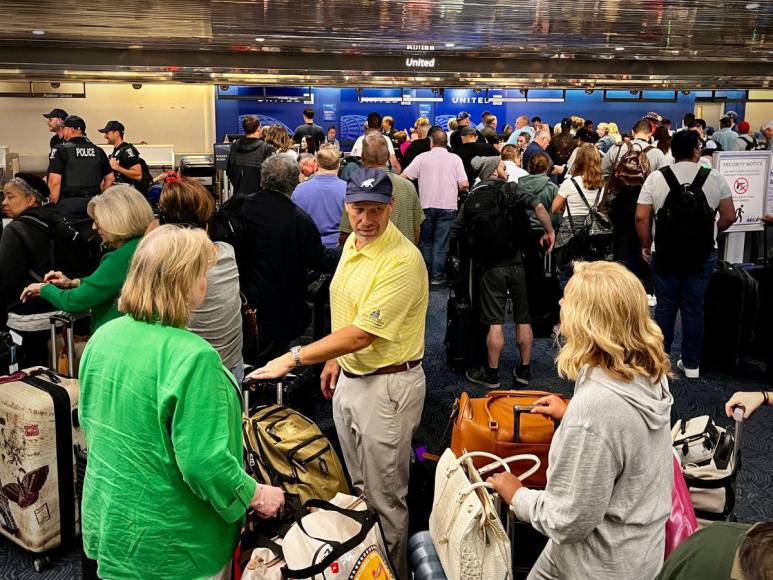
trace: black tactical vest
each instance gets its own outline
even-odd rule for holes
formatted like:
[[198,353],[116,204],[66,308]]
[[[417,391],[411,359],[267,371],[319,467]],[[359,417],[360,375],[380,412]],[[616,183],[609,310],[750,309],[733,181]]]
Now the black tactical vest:
[[100,186],[103,178],[102,171],[102,157],[104,153],[94,144],[84,137],[76,137],[65,143],[60,148],[64,150],[66,157],[66,162],[62,178],[61,197],[91,197],[101,193]]

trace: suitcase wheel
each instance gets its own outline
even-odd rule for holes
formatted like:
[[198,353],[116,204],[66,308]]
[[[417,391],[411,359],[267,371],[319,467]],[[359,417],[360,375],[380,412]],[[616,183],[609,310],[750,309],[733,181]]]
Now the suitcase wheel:
[[49,557],[44,556],[42,557],[35,558],[33,562],[33,566],[36,572],[41,573],[47,569],[50,566],[51,562]]

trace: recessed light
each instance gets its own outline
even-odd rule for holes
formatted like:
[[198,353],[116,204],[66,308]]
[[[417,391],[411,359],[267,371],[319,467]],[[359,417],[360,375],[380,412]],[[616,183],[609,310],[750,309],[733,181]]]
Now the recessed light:
[[619,46],[614,48],[616,49],[614,50],[619,51],[624,51],[625,49],[625,47],[621,47]]
[[265,38],[263,37],[256,37],[253,39],[257,42],[264,42],[265,40]]
[[45,31],[40,29],[34,29],[36,30],[32,30],[32,34],[37,35],[44,35],[45,33]]
[[761,4],[757,3],[749,3],[745,5],[745,8],[748,10],[755,10],[759,8]]
[[130,49],[141,49],[143,48],[141,44],[132,44],[127,47]]
[[451,48],[455,46],[455,43],[449,42],[450,43],[445,43],[445,47]]

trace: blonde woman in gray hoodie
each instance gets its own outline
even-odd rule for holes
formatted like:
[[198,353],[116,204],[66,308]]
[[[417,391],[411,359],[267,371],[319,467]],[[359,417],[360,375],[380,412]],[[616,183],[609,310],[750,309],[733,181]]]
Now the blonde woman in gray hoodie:
[[533,412],[562,420],[551,445],[546,490],[527,489],[511,474],[498,474],[489,479],[517,516],[550,539],[527,579],[612,580],[627,579],[652,580],[662,566],[665,546],[665,523],[670,513],[673,478],[670,430],[670,409],[673,401],[668,384],[671,363],[663,350],[663,335],[650,316],[645,291],[638,279],[620,264],[607,262],[575,263],[574,274],[566,287],[561,310],[561,333],[564,343],[557,359],[558,373],[575,381],[575,392],[568,406],[554,394],[537,401]]

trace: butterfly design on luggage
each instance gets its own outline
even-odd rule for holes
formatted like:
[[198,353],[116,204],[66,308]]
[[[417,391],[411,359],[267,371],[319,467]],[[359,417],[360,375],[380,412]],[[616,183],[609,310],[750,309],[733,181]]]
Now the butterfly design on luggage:
[[4,485],[2,488],[3,495],[13,502],[19,505],[21,509],[26,509],[35,503],[38,499],[41,490],[47,480],[49,472],[49,466],[45,465],[28,473],[23,470],[19,471],[24,474],[20,480],[17,476],[17,482]]

